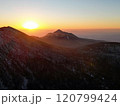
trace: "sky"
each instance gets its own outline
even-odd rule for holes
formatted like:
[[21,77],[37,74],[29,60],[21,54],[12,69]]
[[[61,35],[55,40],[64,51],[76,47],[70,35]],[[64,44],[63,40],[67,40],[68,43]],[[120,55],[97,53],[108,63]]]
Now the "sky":
[[120,0],[0,0],[0,27],[5,26],[11,26],[20,29],[24,28],[22,26],[25,22],[30,20],[34,21],[39,24],[39,29],[59,29],[57,28],[64,29],[119,29],[120,27]]

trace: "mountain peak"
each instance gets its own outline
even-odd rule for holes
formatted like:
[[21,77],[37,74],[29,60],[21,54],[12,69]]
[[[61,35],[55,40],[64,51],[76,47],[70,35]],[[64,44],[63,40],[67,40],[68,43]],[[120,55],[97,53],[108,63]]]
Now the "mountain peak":
[[47,34],[45,37],[46,38],[56,39],[69,40],[78,40],[79,38],[75,35],[71,33],[65,32],[59,29],[58,30],[52,33]]
[[53,33],[63,33],[63,31],[59,29],[58,30]]
[[12,27],[8,26],[7,26],[5,27],[1,27],[0,30],[17,30]]
[[26,35],[26,34],[12,27],[8,26],[6,27],[1,27],[0,30],[0,35],[3,34],[1,35],[6,35],[13,36],[20,35],[21,36]]

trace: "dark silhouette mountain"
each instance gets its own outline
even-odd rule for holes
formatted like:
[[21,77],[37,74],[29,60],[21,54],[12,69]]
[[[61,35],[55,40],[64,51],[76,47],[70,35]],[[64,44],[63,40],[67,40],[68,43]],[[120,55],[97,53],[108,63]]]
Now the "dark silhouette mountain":
[[[119,85],[120,77],[120,71],[119,73],[120,67],[120,43],[108,42],[103,42],[85,39],[83,40],[85,44],[81,46],[75,47],[66,48],[65,46],[61,46],[61,47],[55,44],[50,44],[46,42],[44,42],[43,38],[33,37],[26,34],[22,32],[11,27],[3,27],[1,28],[0,29],[0,89],[120,89],[120,83]],[[66,36],[69,36],[69,40],[70,38],[74,44],[77,40],[78,41],[83,43],[81,39],[70,33],[67,33],[60,30],[58,30],[52,34],[50,35],[53,37],[58,37],[54,39],[56,39],[63,41],[57,36],[62,36],[62,39],[66,40],[69,41]],[[91,42],[93,41],[93,43],[88,43],[88,41]],[[52,38],[50,37],[49,41]]]
[[43,41],[50,44],[62,47],[73,48],[81,47],[86,45],[91,44],[98,42],[100,42],[100,41],[89,39],[80,38],[75,35],[71,33],[65,32],[59,29],[53,33],[50,33],[48,34],[42,38],[40,39]]
[[50,33],[45,36],[46,38],[57,39],[71,40],[78,40],[79,38],[73,34],[71,33],[63,32],[63,31],[59,29],[53,33]]

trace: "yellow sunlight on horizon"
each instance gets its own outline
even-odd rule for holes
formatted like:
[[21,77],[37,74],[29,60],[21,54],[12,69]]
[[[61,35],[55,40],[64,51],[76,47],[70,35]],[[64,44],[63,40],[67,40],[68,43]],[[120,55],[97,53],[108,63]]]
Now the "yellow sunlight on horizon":
[[39,26],[36,22],[32,21],[29,21],[25,22],[22,26],[24,27],[22,28],[29,29],[35,29],[39,27]]

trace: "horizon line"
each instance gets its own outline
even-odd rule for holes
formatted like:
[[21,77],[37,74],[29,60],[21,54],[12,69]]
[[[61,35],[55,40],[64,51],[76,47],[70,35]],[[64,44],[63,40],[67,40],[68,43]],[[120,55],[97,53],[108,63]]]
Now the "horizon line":
[[6,26],[0,26],[0,28],[5,27],[11,27],[16,29],[25,30],[32,30],[30,31],[35,30],[59,30],[57,29],[66,30],[117,30],[115,29],[120,30],[120,28],[43,28],[29,29],[23,28],[19,28],[12,26],[8,26],[10,25]]

